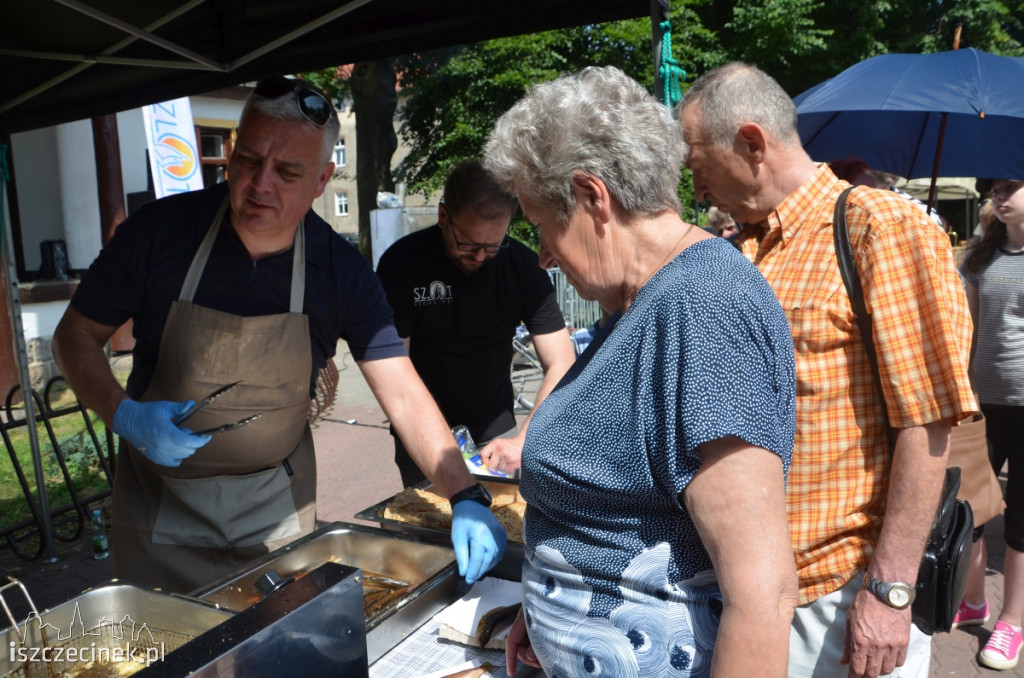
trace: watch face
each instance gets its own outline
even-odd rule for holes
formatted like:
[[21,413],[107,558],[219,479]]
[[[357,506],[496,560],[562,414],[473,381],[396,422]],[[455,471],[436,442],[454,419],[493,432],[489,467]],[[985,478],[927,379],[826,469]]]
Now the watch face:
[[897,586],[891,586],[888,592],[888,599],[891,606],[898,608],[904,607],[910,602],[908,592],[903,587]]

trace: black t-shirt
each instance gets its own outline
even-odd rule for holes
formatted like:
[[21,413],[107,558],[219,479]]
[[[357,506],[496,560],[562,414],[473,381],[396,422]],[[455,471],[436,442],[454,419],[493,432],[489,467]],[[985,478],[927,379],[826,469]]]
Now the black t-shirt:
[[515,426],[513,394],[510,372],[513,353],[512,340],[517,326],[524,323],[532,334],[546,334],[566,327],[550,279],[531,250],[515,240],[475,273],[466,276],[446,258],[441,231],[436,225],[404,237],[387,249],[376,268],[394,312],[399,336],[410,338],[410,357],[450,425],[465,424],[477,442],[484,442]]
[[[121,224],[93,263],[71,301],[73,307],[89,319],[108,326],[119,326],[131,318],[136,342],[127,389],[129,396],[136,399],[146,391],[154,371],[164,324],[172,302],[177,299],[188,268],[227,191],[227,182],[200,191],[190,192],[149,203]],[[309,391],[312,398],[318,370],[334,355],[339,338],[345,338],[355,360],[369,360],[406,355],[394,326],[392,314],[378,280],[365,258],[310,210],[304,218],[306,282],[303,310],[309,321],[312,362]],[[289,312],[293,249],[253,261],[229,223],[229,211],[218,235],[192,302],[204,307],[248,317]]]

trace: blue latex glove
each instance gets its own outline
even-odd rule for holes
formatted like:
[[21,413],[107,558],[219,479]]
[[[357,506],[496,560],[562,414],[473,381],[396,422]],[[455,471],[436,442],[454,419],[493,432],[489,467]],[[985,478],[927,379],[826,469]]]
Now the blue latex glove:
[[481,504],[472,500],[463,500],[453,505],[453,519],[451,535],[460,576],[464,576],[467,583],[472,584],[499,562],[504,555],[507,539],[505,531],[492,512]]
[[163,401],[141,402],[127,399],[120,404],[115,413],[112,426],[114,433],[127,440],[154,463],[167,467],[177,467],[197,449],[210,441],[211,435],[196,435],[174,424],[172,420],[182,415],[194,405],[194,401],[178,402]]

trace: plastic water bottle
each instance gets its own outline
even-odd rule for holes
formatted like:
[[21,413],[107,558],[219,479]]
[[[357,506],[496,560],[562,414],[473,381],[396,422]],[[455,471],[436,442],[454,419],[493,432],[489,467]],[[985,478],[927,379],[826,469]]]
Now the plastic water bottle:
[[460,451],[470,472],[476,474],[483,474],[501,477],[509,477],[505,473],[488,468],[481,459],[479,450],[472,437],[467,427],[463,425],[458,425],[452,428],[452,433],[456,441]]
[[100,509],[93,509],[91,519],[93,550],[93,555],[94,559],[101,560],[106,559],[109,555],[109,545],[102,514]]
[[479,451],[467,427],[463,425],[458,425],[452,428],[452,433],[455,439],[464,459],[470,459],[478,455]]

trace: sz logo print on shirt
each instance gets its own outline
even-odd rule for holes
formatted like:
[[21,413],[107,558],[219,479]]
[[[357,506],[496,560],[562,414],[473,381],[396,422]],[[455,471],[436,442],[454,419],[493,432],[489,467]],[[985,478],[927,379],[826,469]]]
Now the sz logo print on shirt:
[[453,302],[452,287],[439,281],[433,281],[429,286],[413,288],[413,300],[414,306],[421,306],[441,304],[449,304]]

